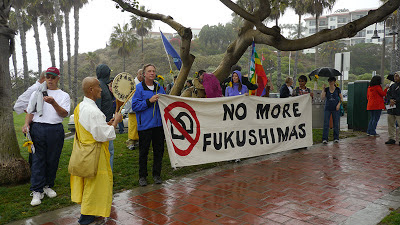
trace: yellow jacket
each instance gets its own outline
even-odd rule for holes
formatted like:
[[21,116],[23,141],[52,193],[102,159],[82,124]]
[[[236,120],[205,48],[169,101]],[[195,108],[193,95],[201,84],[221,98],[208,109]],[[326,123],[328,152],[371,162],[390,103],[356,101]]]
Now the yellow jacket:
[[[112,201],[113,176],[110,164],[110,154],[108,148],[109,142],[102,142],[97,174],[94,178],[84,178],[71,175],[70,179],[71,189],[71,200],[81,205],[81,214],[108,217],[110,216]],[[74,111],[74,118],[75,126],[78,138],[82,143],[92,143],[96,142],[91,133],[88,132],[79,122],[79,104]]]

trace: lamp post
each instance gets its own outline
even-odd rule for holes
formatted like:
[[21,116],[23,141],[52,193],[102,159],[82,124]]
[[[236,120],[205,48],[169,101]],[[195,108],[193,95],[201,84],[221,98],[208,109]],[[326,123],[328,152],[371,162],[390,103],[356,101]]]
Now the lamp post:
[[384,79],[384,62],[385,56],[386,38],[385,40],[386,32],[386,18],[383,22],[384,28],[383,32],[382,47],[381,62],[380,75],[383,83]]
[[395,69],[395,44],[396,36],[398,33],[396,31],[396,21],[394,16],[392,14],[388,19],[390,20],[391,28],[391,30],[389,34],[387,35],[392,35],[393,39],[392,38],[393,43],[392,43],[393,45],[391,57],[391,66],[390,70],[392,73]]

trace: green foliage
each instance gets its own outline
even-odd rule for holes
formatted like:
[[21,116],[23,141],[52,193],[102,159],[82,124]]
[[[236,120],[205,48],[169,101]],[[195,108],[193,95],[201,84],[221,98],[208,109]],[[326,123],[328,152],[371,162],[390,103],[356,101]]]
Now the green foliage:
[[378,225],[396,225],[400,224],[400,213],[398,208],[396,211],[393,211],[381,221]]
[[133,36],[132,31],[128,24],[127,23],[122,26],[119,24],[115,26],[110,38],[110,44],[112,48],[114,48],[118,49],[118,55],[124,57],[128,56],[136,45],[136,38]]
[[220,54],[226,51],[227,46],[234,40],[236,36],[233,25],[230,22],[223,26],[220,22],[218,25],[211,26],[207,25],[203,26],[199,34],[199,40],[200,44],[203,48],[202,49],[202,55],[211,55]]
[[[350,52],[350,56],[351,66],[350,71],[354,74],[359,75],[367,73],[372,73],[372,71],[379,71],[381,67],[381,63],[382,45],[378,44],[368,43],[363,43],[350,46],[347,48]],[[388,58],[385,62],[385,68],[389,68],[389,61]]]

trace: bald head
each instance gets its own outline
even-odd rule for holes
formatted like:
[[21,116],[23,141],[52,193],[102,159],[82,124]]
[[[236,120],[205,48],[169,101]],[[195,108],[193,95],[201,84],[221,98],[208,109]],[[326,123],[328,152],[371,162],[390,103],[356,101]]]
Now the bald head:
[[95,100],[101,97],[101,91],[100,84],[97,78],[93,77],[87,77],[83,79],[82,84],[82,88],[85,96],[93,100]]

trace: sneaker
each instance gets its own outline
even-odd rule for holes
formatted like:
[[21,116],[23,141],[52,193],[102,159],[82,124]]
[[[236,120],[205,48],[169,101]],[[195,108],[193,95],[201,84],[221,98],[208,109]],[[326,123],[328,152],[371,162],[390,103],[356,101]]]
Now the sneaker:
[[386,144],[395,144],[395,140],[391,139],[389,139],[389,140],[384,143]]
[[35,206],[41,204],[41,199],[43,199],[44,195],[44,193],[40,193],[40,192],[33,191],[30,195],[31,196],[33,196],[32,200],[30,204],[33,206]]
[[139,181],[139,185],[142,186],[147,186],[147,181],[145,177],[140,177]]
[[129,145],[128,148],[130,150],[134,150],[135,148],[135,146],[133,145]]
[[162,182],[162,180],[160,176],[154,176],[153,179],[155,184],[161,184]]
[[324,144],[328,144],[328,141],[327,140],[323,140],[322,143]]
[[379,137],[381,135],[377,134],[372,135],[375,137]]
[[236,163],[238,163],[242,160],[240,159],[235,159],[234,162]]
[[80,219],[79,217],[78,223],[82,225],[86,225],[90,224],[95,221],[95,219],[96,217],[92,215],[85,215],[81,214]]
[[371,134],[367,133],[367,136],[371,136]]
[[46,194],[49,198],[53,198],[57,196],[57,193],[52,189],[47,186],[43,188],[44,194]]
[[332,142],[337,143],[339,143],[339,141],[340,140],[336,139]]

